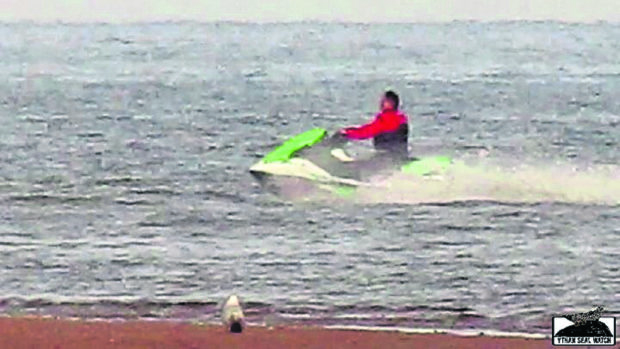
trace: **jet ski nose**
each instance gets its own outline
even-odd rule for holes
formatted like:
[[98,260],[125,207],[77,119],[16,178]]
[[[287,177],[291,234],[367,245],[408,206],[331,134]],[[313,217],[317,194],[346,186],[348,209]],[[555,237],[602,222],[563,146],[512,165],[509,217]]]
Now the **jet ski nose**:
[[263,181],[266,179],[267,175],[266,173],[260,171],[250,170],[250,174],[257,180],[262,182]]

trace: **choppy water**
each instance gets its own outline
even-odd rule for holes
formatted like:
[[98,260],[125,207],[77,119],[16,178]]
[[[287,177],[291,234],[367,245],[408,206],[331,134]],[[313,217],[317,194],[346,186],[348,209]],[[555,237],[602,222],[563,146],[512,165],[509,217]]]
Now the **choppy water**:
[[[611,24],[515,23],[498,24],[456,23],[441,25],[399,25],[283,24],[261,25],[172,23],[133,25],[66,25],[0,24],[0,119],[0,257],[1,313],[37,313],[92,317],[155,317],[214,321],[216,304],[233,291],[248,301],[251,321],[501,329],[548,333],[551,314],[603,304],[613,314],[620,315],[620,212],[617,194],[620,132],[620,26]],[[520,183],[540,183],[534,196],[525,184],[507,193],[499,186],[470,193],[466,182],[458,182],[457,191],[424,190],[411,183],[382,196],[372,191],[349,203],[291,203],[264,192],[246,171],[250,165],[285,137],[316,126],[331,128],[363,122],[374,112],[380,92],[388,86],[400,90],[406,111],[412,116],[411,149],[417,154],[443,153],[467,160],[485,148],[496,162],[528,165],[527,170],[510,174]],[[491,184],[505,176],[490,174]]]

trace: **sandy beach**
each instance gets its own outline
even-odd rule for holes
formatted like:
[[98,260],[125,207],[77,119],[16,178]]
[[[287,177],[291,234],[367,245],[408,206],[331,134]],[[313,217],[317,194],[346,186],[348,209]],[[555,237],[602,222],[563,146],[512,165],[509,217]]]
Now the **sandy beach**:
[[480,336],[466,337],[438,334],[408,334],[393,332],[379,332],[297,327],[279,327],[270,329],[263,327],[250,327],[241,334],[232,334],[217,326],[159,321],[84,321],[44,318],[7,318],[0,318],[0,348],[44,348],[63,349],[104,348],[142,349],[147,348],[185,349],[200,348],[251,348],[255,349],[292,348],[335,348],[342,349],[353,348],[357,349],[364,348],[486,348],[552,348],[550,340],[518,338],[504,338]]

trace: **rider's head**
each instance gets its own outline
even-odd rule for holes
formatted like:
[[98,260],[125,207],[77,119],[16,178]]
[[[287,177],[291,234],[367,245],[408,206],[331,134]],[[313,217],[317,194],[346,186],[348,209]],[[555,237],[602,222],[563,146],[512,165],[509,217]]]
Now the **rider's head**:
[[389,109],[398,110],[399,106],[399,96],[394,92],[390,90],[387,90],[382,97],[381,102],[381,108],[382,110]]

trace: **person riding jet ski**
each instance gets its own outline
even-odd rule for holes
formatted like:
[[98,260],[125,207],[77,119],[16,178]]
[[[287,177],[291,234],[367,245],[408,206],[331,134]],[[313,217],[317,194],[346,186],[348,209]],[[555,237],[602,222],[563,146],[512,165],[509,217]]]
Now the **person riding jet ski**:
[[[371,122],[361,126],[344,128],[331,137],[332,156],[340,161],[340,166],[330,166],[330,169],[334,174],[359,179],[394,168],[408,160],[408,119],[406,115],[399,111],[400,97],[393,91],[389,90],[382,95],[380,102],[380,111]],[[340,146],[348,140],[362,140],[372,138],[376,152],[371,158],[361,159],[354,159],[348,156]]]
[[395,92],[389,90],[381,97],[380,106],[381,110],[371,122],[361,126],[344,128],[337,134],[349,140],[362,140],[372,138],[375,149],[379,152],[394,158],[406,158],[408,153],[408,119],[406,115],[398,110],[400,102],[399,97]]

